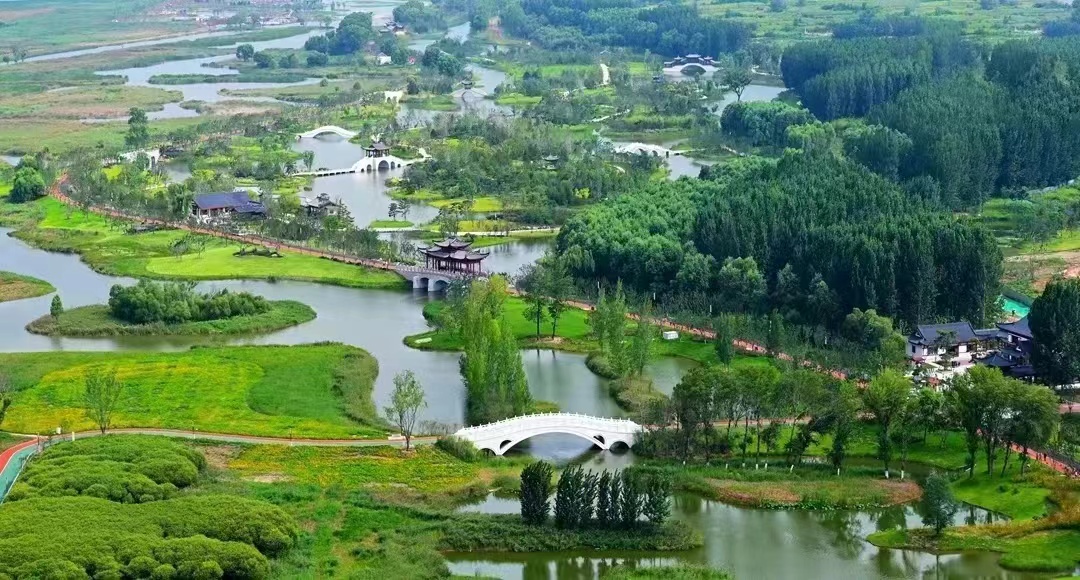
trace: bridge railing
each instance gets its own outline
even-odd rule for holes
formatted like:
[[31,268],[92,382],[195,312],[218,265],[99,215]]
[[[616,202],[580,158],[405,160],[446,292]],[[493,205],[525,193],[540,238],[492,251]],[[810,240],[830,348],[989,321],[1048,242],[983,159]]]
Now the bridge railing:
[[512,423],[517,423],[525,420],[537,418],[561,418],[582,419],[594,422],[631,429],[638,428],[641,426],[629,419],[622,419],[599,417],[584,414],[574,413],[535,413],[504,419],[494,422],[481,425],[463,428],[456,433],[460,435],[490,430],[502,426],[508,426]]

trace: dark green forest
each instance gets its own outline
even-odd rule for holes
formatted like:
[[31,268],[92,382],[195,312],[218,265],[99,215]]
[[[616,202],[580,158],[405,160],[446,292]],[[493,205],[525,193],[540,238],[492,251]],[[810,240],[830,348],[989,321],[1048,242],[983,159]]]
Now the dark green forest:
[[973,208],[997,193],[1008,195],[1021,188],[1059,184],[1077,175],[1080,170],[1080,97],[1077,81],[1080,76],[1080,41],[1074,38],[1009,41],[988,49],[956,34],[934,33],[924,36],[901,38],[860,38],[795,45],[786,51],[781,67],[786,84],[798,93],[805,107],[821,121],[864,115],[868,122],[889,127],[909,137],[911,145],[898,160],[896,177],[902,181],[931,177],[935,195],[944,206],[956,209]]
[[619,279],[634,289],[695,300],[699,309],[761,313],[776,309],[805,324],[835,326],[852,308],[872,308],[911,324],[937,318],[988,322],[993,317],[1002,257],[994,239],[986,230],[935,210],[932,205],[849,160],[830,155],[790,152],[777,162],[752,162],[707,179],[657,183],[571,218],[557,240],[579,278]]

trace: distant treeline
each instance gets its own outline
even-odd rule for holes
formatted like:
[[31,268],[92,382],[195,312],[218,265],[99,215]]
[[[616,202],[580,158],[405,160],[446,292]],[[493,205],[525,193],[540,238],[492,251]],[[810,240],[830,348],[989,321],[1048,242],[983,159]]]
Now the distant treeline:
[[911,143],[897,161],[896,178],[902,181],[930,177],[941,201],[953,208],[974,207],[998,191],[1059,184],[1080,174],[1080,49],[1080,39],[1072,38],[1010,41],[987,50],[955,35],[934,32],[924,36],[904,38],[864,38],[800,44],[787,49],[781,66],[785,83],[799,94],[805,107],[823,122],[844,117],[865,117],[869,123],[888,127],[903,134]]
[[547,48],[555,50],[573,50],[595,46],[619,46],[671,56],[693,53],[708,55],[737,51],[749,45],[752,29],[743,23],[700,15],[694,7],[686,5],[653,5],[637,0],[602,0],[585,3],[578,0],[440,0],[436,3],[447,10],[467,14],[475,30],[487,29],[490,19],[497,16],[502,27],[508,34],[532,40]]

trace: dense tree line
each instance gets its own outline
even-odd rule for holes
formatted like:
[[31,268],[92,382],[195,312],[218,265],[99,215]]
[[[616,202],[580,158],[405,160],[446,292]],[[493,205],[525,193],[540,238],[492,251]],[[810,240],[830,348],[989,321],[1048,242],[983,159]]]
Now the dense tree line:
[[930,30],[926,34],[898,39],[861,38],[794,45],[785,52],[782,69],[786,83],[799,93],[805,106],[821,120],[863,115],[871,125],[882,125],[900,134],[860,132],[854,135],[873,148],[843,145],[858,152],[858,161],[882,174],[908,183],[941,204],[956,208],[974,207],[996,192],[1064,183],[1080,171],[1080,94],[1075,81],[1080,75],[1080,41],[1070,38],[1004,42],[988,50],[948,32]]
[[575,50],[597,46],[621,46],[637,50],[646,50],[669,56],[693,53],[709,55],[737,51],[746,47],[751,39],[751,29],[745,24],[719,18],[702,16],[694,7],[685,5],[669,5],[650,6],[638,0],[607,0],[586,3],[579,0],[500,0],[488,1],[466,0],[443,0],[440,5],[451,10],[468,14],[474,29],[485,29],[491,17],[498,16],[502,27],[512,35],[532,40],[547,48],[555,50]]
[[943,33],[909,38],[863,38],[796,44],[785,51],[780,67],[786,85],[799,93],[806,107],[822,120],[865,115],[875,106],[887,102],[905,89],[923,83],[932,78],[972,66],[977,60],[977,51],[957,35]]
[[410,0],[405,3],[392,9],[395,22],[409,26],[414,32],[421,33],[447,29],[445,18],[441,11],[418,0]]
[[724,133],[742,140],[754,146],[784,147],[787,143],[787,127],[813,122],[813,116],[805,109],[781,101],[767,102],[758,102],[737,102],[726,107],[721,116],[721,126]]
[[114,285],[111,289],[109,301],[110,312],[113,317],[134,324],[150,324],[154,323],[175,324],[187,322],[225,319],[237,316],[254,315],[269,311],[271,306],[264,298],[244,292],[234,293],[224,289],[214,293],[199,293],[194,290],[194,283],[160,283],[141,279],[135,286]]
[[306,41],[304,46],[305,50],[326,54],[337,55],[353,54],[365,48],[368,42],[375,39],[377,35],[372,26],[372,14],[367,12],[352,12],[343,18],[336,29],[328,32],[324,35],[317,35],[310,38]]
[[551,515],[556,527],[563,529],[613,528],[632,529],[645,524],[643,518],[653,525],[663,524],[670,512],[671,480],[662,473],[648,473],[633,469],[606,471],[601,473],[587,472],[579,466],[567,467],[560,476],[555,491],[554,511],[550,505],[552,466],[539,460],[522,470],[520,491],[522,519],[529,525],[544,525]]
[[464,353],[460,360],[460,370],[466,389],[466,422],[471,425],[478,425],[524,414],[530,411],[533,402],[528,387],[520,353],[511,323],[503,316],[508,287],[504,279],[497,276],[486,280],[477,280],[466,286],[455,286],[450,290],[448,306],[444,310],[440,321],[463,345]]
[[895,185],[850,162],[830,156],[789,153],[776,163],[751,163],[716,174],[712,180],[653,184],[573,217],[560,234],[557,244],[577,278],[619,280],[638,291],[700,296],[706,309],[743,312],[791,311],[804,314],[801,322],[835,327],[852,308],[870,308],[908,324],[938,319],[967,319],[978,325],[992,320],[1001,270],[1001,254],[993,237],[980,227],[932,211]]
[[[911,379],[894,370],[883,370],[862,389],[806,368],[781,372],[770,366],[749,365],[732,367],[697,367],[686,374],[675,388],[670,403],[656,407],[644,421],[665,427],[648,431],[634,451],[644,455],[709,461],[714,457],[739,455],[745,468],[752,452],[756,467],[772,455],[783,454],[792,465],[800,464],[809,447],[831,434],[831,446],[826,453],[835,468],[841,469],[857,429],[873,426],[877,459],[882,460],[885,476],[890,478],[890,467],[897,458],[903,473],[911,445],[917,442],[924,444],[932,432],[962,431],[968,449],[968,467],[973,473],[980,450],[985,455],[987,475],[994,473],[996,459],[1002,458],[1001,472],[1004,476],[1014,445],[1021,450],[1022,471],[1026,466],[1028,449],[1037,449],[1047,444],[1060,422],[1055,394],[1047,388],[1004,377],[998,370],[980,365],[953,379],[949,389],[915,388]],[[789,423],[772,420],[779,417],[801,421]]]

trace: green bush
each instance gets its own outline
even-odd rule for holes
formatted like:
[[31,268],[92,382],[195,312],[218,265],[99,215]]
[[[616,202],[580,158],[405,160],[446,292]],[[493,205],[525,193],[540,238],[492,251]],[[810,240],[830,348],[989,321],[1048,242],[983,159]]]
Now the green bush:
[[478,461],[483,458],[483,453],[470,442],[454,436],[446,436],[438,439],[435,444],[436,448],[449,454],[461,460],[469,462]]
[[122,503],[145,503],[169,498],[179,489],[193,485],[197,481],[199,471],[205,467],[205,460],[202,455],[180,444],[160,437],[144,436],[107,436],[57,444],[30,463],[9,496],[8,500],[17,501],[35,497],[52,497],[85,495]]
[[[33,570],[56,568],[45,564],[57,559],[70,562],[95,575],[104,570],[127,570],[129,576],[150,569],[152,577],[196,578],[200,577],[250,579],[266,578],[269,573],[268,555],[276,555],[290,548],[298,537],[298,530],[291,517],[280,509],[264,502],[231,496],[201,495],[134,505],[117,503],[90,497],[34,498],[6,504],[0,512],[0,574],[38,578]],[[165,565],[172,567],[176,574],[168,574]],[[219,570],[221,575],[206,576]]]
[[165,323],[174,324],[197,321],[220,320],[238,316],[248,316],[268,312],[272,306],[264,298],[244,292],[234,293],[224,290],[211,294],[202,294],[195,292],[193,283],[140,281],[134,286],[114,285],[110,290],[109,306],[112,315],[118,319],[135,324]]

